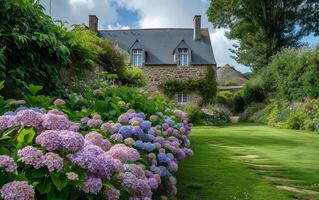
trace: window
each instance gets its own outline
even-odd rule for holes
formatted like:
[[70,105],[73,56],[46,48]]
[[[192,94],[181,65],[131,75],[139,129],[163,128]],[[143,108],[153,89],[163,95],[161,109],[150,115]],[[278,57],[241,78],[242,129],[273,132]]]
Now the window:
[[180,104],[186,104],[188,100],[187,93],[183,92],[179,92],[177,95],[177,103]]
[[179,58],[178,62],[178,66],[188,66],[188,49],[179,49],[178,52],[179,55],[178,60]]
[[132,51],[132,64],[135,66],[142,66],[142,62],[143,56],[142,52],[144,52],[140,49],[136,49]]

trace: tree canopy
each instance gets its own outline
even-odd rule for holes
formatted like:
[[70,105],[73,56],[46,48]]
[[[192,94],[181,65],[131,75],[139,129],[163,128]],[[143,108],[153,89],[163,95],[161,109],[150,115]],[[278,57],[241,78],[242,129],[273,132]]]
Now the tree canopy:
[[233,52],[237,61],[249,67],[253,70],[259,69],[268,64],[272,55],[276,53],[284,47],[297,47],[301,46],[300,39],[304,36],[313,33],[319,36],[319,5],[318,0],[261,0],[257,1],[253,0],[234,0],[230,1],[218,0],[212,0],[209,8],[207,12],[209,20],[216,27],[229,29],[227,36],[230,39],[239,40],[240,44],[234,46]]

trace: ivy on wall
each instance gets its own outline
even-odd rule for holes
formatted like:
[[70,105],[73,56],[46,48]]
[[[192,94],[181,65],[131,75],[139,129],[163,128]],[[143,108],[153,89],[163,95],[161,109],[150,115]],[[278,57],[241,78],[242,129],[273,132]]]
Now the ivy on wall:
[[167,96],[172,97],[177,93],[182,91],[185,92],[198,91],[202,97],[202,104],[207,104],[214,103],[217,91],[217,84],[216,80],[215,71],[213,67],[208,67],[206,75],[202,78],[197,80],[185,80],[171,79],[167,80],[161,84],[160,83],[159,87]]

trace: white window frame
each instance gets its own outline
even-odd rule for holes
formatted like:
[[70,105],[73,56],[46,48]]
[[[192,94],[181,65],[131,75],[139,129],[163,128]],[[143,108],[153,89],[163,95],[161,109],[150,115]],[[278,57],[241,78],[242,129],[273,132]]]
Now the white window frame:
[[141,67],[143,64],[143,53],[142,49],[133,49],[132,52],[132,62],[133,66]]
[[186,49],[178,49],[178,66],[183,67],[185,67],[189,65],[188,51],[190,50]]
[[177,103],[181,105],[184,105],[188,103],[188,96],[186,92],[178,92],[177,95]]

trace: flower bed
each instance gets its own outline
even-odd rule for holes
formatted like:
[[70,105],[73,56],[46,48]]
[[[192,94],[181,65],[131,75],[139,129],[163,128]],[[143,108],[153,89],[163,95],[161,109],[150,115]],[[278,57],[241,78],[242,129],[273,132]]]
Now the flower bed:
[[166,116],[160,112],[147,118],[144,113],[137,113],[131,109],[119,116],[116,122],[103,122],[100,115],[96,113],[90,118],[82,118],[79,123],[71,122],[65,113],[55,109],[47,111],[43,109],[23,108],[12,112],[8,112],[0,117],[0,195],[4,200],[19,199],[104,199],[112,200],[121,199],[136,199],[167,198],[176,194],[176,181],[174,174],[178,169],[178,161],[193,154],[187,136],[191,130],[191,126],[184,112],[177,110]]

